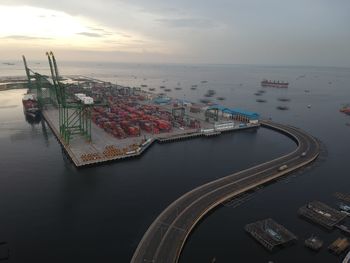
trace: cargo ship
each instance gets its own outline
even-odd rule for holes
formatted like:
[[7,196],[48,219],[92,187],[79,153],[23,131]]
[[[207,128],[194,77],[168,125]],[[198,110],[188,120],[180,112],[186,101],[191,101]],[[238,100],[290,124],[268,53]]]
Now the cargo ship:
[[36,94],[25,94],[22,99],[23,106],[24,112],[28,117],[37,118],[40,114],[40,110],[37,99],[35,95]]
[[340,112],[345,113],[345,114],[350,115],[350,106],[346,107],[344,107],[340,109]]
[[274,79],[274,81],[263,79],[265,80],[261,81],[261,86],[264,87],[269,87],[284,88],[288,88],[289,84],[288,82],[279,81],[275,81]]

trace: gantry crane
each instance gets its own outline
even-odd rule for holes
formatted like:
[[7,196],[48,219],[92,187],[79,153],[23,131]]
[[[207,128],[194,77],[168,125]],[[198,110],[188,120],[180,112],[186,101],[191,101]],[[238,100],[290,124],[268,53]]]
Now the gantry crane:
[[92,104],[87,104],[74,98],[74,94],[69,94],[68,91],[69,85],[61,82],[62,78],[60,77],[56,60],[54,55],[52,51],[46,53],[48,58],[53,84],[57,99],[57,104],[59,111],[59,126],[60,134],[64,141],[69,145],[71,138],[75,135],[80,135],[84,136],[87,140],[91,141],[91,114]]
[[51,104],[59,109],[59,129],[60,135],[66,144],[69,144],[74,135],[83,135],[87,140],[91,140],[91,110],[93,105],[85,103],[74,98],[74,94],[69,94],[68,90],[71,84],[66,84],[62,82],[63,78],[59,74],[57,63],[53,52],[46,52],[50,68],[51,78],[47,76],[39,74],[28,67],[25,56],[22,56],[26,73],[28,80],[28,87],[32,93],[36,93],[41,108],[43,109],[44,105]]
[[32,93],[36,93],[38,99],[39,105],[41,108],[46,104],[50,104],[54,98],[54,93],[51,86],[48,76],[43,75],[33,71],[33,70],[28,67],[27,62],[25,56],[22,56],[27,77],[28,85],[27,83],[28,88],[31,92]]

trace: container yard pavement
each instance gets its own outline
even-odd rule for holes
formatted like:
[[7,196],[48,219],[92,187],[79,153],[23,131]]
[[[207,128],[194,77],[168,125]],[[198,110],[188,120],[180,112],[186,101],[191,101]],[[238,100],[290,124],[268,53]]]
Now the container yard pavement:
[[[182,129],[173,127],[170,132],[156,134],[152,134],[142,131],[140,135],[136,137],[116,138],[99,127],[96,124],[92,123],[91,130],[92,139],[90,143],[83,136],[74,136],[69,145],[65,144],[63,140],[60,138],[59,131],[59,118],[58,109],[53,106],[43,110],[43,116],[75,165],[78,167],[91,164],[101,163],[105,161],[117,160],[124,158],[138,156],[155,140],[162,142],[191,137],[205,135],[197,129]],[[107,146],[114,146],[120,149],[130,147],[130,145],[141,145],[145,139],[152,138],[151,142],[140,150],[132,154],[113,156],[106,156],[103,154]],[[258,125],[247,125],[243,127],[239,126],[239,121],[231,131],[243,129],[260,127]],[[88,161],[81,158],[85,154],[95,154],[96,157]],[[208,128],[213,127],[213,124],[210,124],[200,119],[203,127]]]

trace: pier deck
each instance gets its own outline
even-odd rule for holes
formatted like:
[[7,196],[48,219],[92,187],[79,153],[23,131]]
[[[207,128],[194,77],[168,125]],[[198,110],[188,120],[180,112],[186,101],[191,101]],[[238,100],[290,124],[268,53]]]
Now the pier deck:
[[[157,134],[153,134],[142,132],[140,136],[136,137],[130,137],[123,139],[115,138],[93,123],[91,124],[92,133],[91,131],[92,138],[91,142],[87,141],[83,136],[77,136],[73,137],[68,146],[61,138],[59,132],[59,117],[58,110],[54,107],[50,107],[42,111],[42,115],[74,164],[78,167],[110,161],[133,157],[139,156],[155,141],[163,143],[206,135],[207,134],[199,129],[182,129],[174,127],[171,132]],[[117,149],[126,149],[124,150],[130,153],[126,154],[111,155],[106,154],[106,149],[111,146]],[[238,122],[230,131],[240,130],[245,129],[256,128],[260,126],[259,124],[248,124],[241,128]],[[144,146],[141,146],[145,138],[147,139],[151,139],[150,143]],[[208,128],[211,124],[203,122],[202,127]],[[88,160],[83,157],[87,155],[94,156]],[[221,135],[220,131],[214,135]],[[136,151],[134,150],[136,146]]]

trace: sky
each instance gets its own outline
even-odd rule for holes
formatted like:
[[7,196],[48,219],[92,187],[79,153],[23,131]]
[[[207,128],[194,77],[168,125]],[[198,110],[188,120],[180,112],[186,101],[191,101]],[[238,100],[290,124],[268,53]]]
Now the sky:
[[344,0],[175,0],[62,0],[58,1],[46,0],[0,0],[0,60],[19,59],[23,53],[30,59],[44,60],[46,50],[53,50],[60,60],[150,63],[186,63],[235,64],[296,65],[335,66],[350,66],[350,0]]

